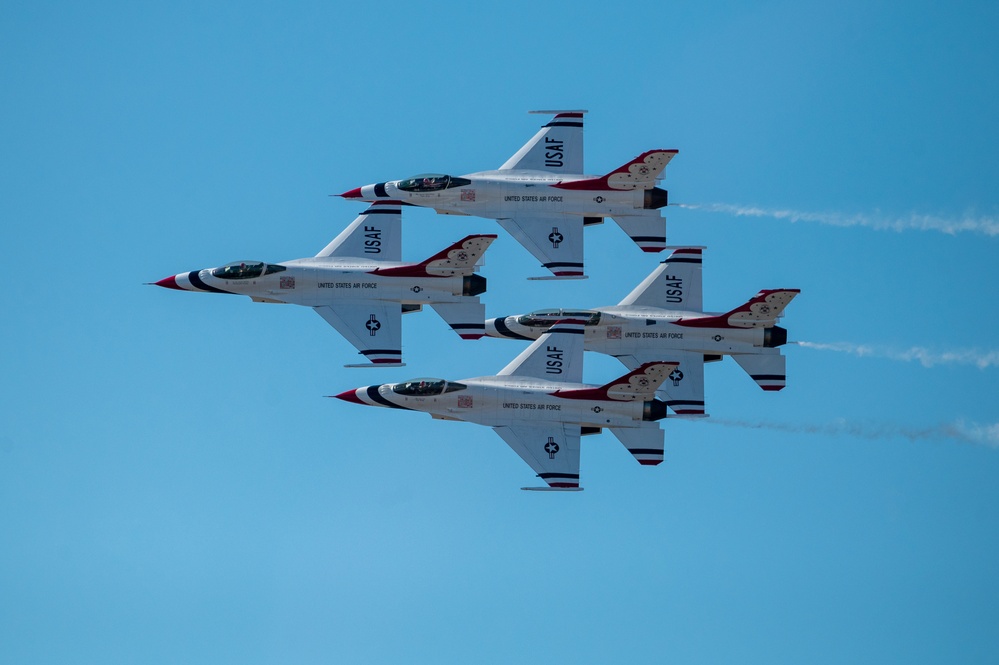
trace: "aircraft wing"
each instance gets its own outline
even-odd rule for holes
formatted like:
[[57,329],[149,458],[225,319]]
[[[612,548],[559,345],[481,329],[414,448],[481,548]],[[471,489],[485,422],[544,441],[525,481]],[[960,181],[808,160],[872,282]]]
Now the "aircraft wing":
[[556,278],[584,278],[583,261],[583,230],[584,226],[582,217],[567,215],[531,215],[496,219],[500,225],[538,259],[542,262],[543,266],[552,272]]
[[684,247],[675,249],[650,275],[618,304],[625,305],[649,306],[671,309],[680,309],[698,312],[702,310],[702,247]]
[[401,261],[401,204],[395,200],[386,202],[374,202],[322,250],[315,256],[320,257],[361,257],[384,261]]
[[494,431],[552,488],[561,489],[579,489],[580,446],[581,430],[578,425],[556,422],[531,424],[515,424],[493,427]]
[[544,126],[514,155],[501,166],[499,170],[540,170],[562,174],[583,174],[583,115],[587,112],[582,110],[568,110],[566,111],[536,111],[532,113],[553,114],[554,118]]
[[[315,311],[331,325],[371,363],[381,366],[401,366],[401,339],[402,309],[400,304],[373,300],[333,306],[322,306],[314,307]],[[365,367],[371,365],[365,364],[347,365],[347,367]]]
[[645,363],[657,361],[675,361],[679,365],[664,380],[657,393],[667,404],[678,416],[701,416],[705,415],[704,380],[704,354],[695,352],[664,349],[657,352],[642,352],[626,356],[618,356],[618,359],[630,369],[635,369]]

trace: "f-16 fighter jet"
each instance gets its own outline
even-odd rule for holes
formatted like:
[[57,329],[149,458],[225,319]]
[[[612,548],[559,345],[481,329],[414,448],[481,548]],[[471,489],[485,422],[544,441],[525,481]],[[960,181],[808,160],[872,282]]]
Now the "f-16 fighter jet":
[[659,361],[645,364],[602,386],[582,385],[583,323],[575,320],[558,321],[497,375],[451,381],[425,377],[400,383],[367,386],[342,392],[336,398],[359,404],[427,412],[435,419],[465,421],[490,426],[549,486],[538,489],[579,490],[580,437],[608,427],[642,465],[657,465],[663,461],[664,433],[655,421],[666,416],[667,406],[653,397],[657,388],[676,367],[676,363]]
[[419,311],[428,303],[464,339],[480,339],[483,335],[484,308],[477,296],[486,291],[486,279],[474,273],[478,262],[497,235],[470,235],[420,263],[401,263],[401,209],[398,202],[380,202],[372,205],[314,257],[298,259],[276,264],[252,261],[238,261],[221,267],[183,273],[160,280],[155,285],[178,290],[247,295],[255,302],[299,304],[311,307],[352,344],[369,362],[346,367],[401,366],[401,320],[404,313]]
[[546,309],[524,315],[487,319],[485,332],[488,336],[528,340],[538,339],[554,322],[568,317],[584,321],[585,348],[617,357],[626,367],[633,369],[655,360],[667,359],[679,362],[659,391],[666,394],[666,403],[678,415],[705,416],[704,385],[704,365],[730,354],[763,390],[776,391],[786,387],[786,360],[778,348],[787,342],[787,330],[776,325],[786,306],[801,291],[797,289],[762,290],[741,306],[724,313],[706,313],[702,311],[702,247],[678,248],[618,305],[587,310]]
[[477,172],[458,177],[444,174],[428,174],[361,187],[340,194],[343,198],[369,201],[396,199],[408,204],[433,208],[439,213],[476,216],[495,219],[554,275],[531,279],[557,279],[584,278],[583,249],[583,225],[602,223],[604,217],[612,217],[644,252],[659,252],[666,248],[666,224],[658,209],[667,205],[667,192],[655,186],[677,150],[650,150],[603,176],[583,175],[583,111],[535,111],[555,117],[497,170]]

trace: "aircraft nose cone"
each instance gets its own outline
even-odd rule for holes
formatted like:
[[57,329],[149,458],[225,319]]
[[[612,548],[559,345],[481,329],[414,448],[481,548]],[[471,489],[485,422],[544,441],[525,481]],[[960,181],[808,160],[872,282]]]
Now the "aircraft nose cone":
[[358,389],[351,389],[343,392],[332,397],[345,401],[358,404],[365,404],[356,394]]
[[172,276],[159,280],[153,284],[155,285],[166,288],[178,290],[185,290],[176,284],[176,276]]
[[362,197],[361,191],[360,187],[349,190],[343,193],[339,194],[340,197],[347,199],[358,199]]

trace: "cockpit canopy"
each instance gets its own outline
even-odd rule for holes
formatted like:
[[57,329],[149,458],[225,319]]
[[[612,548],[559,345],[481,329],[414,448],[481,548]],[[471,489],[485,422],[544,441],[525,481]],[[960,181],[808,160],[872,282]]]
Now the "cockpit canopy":
[[435,396],[447,393],[467,389],[466,385],[454,382],[449,382],[443,379],[425,377],[413,379],[400,383],[391,386],[391,390],[397,394],[409,396]]
[[399,181],[398,188],[404,191],[411,192],[429,192],[438,191],[454,187],[465,186],[471,184],[470,180],[464,178],[454,177],[443,174],[422,174]]
[[597,325],[600,321],[601,313],[597,311],[587,310],[549,309],[545,310],[538,310],[518,317],[517,322],[521,325],[529,327],[549,327],[558,321],[567,319],[580,320],[587,326]]
[[262,262],[242,261],[236,261],[212,270],[212,275],[218,278],[231,280],[248,279],[260,277],[262,275],[270,274],[286,270],[285,266],[274,264],[266,264]]

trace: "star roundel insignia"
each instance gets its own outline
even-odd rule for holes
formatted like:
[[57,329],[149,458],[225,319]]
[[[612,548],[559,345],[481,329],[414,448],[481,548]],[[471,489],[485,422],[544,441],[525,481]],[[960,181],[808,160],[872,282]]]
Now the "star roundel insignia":
[[544,449],[550,456],[554,456],[559,450],[558,444],[553,441],[549,441],[544,445]]
[[595,202],[599,203],[603,203],[606,199],[604,197],[597,195],[594,199]]
[[675,369],[669,374],[669,379],[676,384],[683,379],[683,373],[679,369]]
[[560,233],[554,230],[548,237],[551,242],[556,244],[560,243],[564,240],[564,236]]
[[381,328],[381,323],[372,315],[370,319],[364,324],[366,328],[373,333]]
[[424,289],[418,285],[411,287],[411,291],[415,293],[419,293]]
[[723,339],[724,339],[721,335],[715,334],[712,339],[717,342],[719,342]]
[[602,407],[598,406],[595,406],[591,408],[594,413],[599,413],[603,411]]

